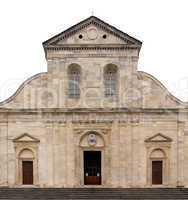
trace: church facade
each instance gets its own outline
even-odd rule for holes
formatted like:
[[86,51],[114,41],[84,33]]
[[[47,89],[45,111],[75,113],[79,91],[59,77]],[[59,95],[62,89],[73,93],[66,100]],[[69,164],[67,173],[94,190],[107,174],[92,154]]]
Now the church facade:
[[43,43],[47,64],[47,72],[37,74],[24,82],[13,96],[0,103],[0,186],[17,187],[111,187],[120,188],[135,187],[188,187],[188,104],[176,98],[155,78],[149,74],[138,70],[137,66],[142,42],[95,17],[92,16],[73,26]]

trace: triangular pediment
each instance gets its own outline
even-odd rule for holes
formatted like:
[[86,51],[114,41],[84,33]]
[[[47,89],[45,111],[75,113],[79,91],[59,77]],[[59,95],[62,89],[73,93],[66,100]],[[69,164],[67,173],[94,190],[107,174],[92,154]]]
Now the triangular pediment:
[[13,140],[15,142],[41,142],[39,140],[32,136],[26,133],[22,134],[22,135],[18,137]]
[[75,45],[75,44],[80,45],[96,44],[105,45],[110,44],[133,45],[139,47],[141,47],[141,42],[125,33],[110,25],[105,22],[94,16],[92,16],[88,18],[73,26],[59,34],[51,38],[43,43],[44,47],[55,46],[60,47],[58,46]]
[[172,139],[168,137],[163,135],[164,134],[159,133],[145,140],[145,142],[171,142],[172,140]]

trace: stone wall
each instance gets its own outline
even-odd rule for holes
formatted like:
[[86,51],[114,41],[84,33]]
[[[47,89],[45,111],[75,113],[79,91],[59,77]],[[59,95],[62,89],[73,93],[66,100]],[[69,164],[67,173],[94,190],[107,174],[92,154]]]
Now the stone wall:
[[[96,122],[95,120],[87,121],[82,117],[76,122],[70,121],[62,122],[62,114],[53,113],[41,115],[42,114],[29,114],[17,113],[8,115],[8,122],[0,123],[1,151],[0,156],[1,160],[0,164],[1,174],[1,186],[7,185],[12,186],[20,185],[16,182],[17,176],[17,166],[16,144],[23,145],[23,149],[27,146],[32,148],[34,144],[38,146],[36,149],[38,164],[37,168],[38,172],[35,178],[37,179],[36,185],[42,187],[78,187],[83,186],[83,171],[82,167],[83,157],[83,152],[84,148],[94,150],[99,149],[96,147],[90,146],[82,148],[80,144],[81,137],[88,133],[88,131],[96,131],[104,140],[104,146],[99,147],[102,152],[103,157],[102,166],[102,186],[107,187],[150,187],[151,183],[148,180],[149,172],[148,154],[150,146],[144,141],[159,133],[166,136],[158,141],[157,136],[151,142],[157,149],[159,147],[168,153],[167,159],[169,163],[165,173],[166,178],[165,187],[175,187],[179,185],[187,186],[188,184],[185,174],[187,170],[187,161],[181,157],[186,157],[186,137],[183,130],[182,137],[184,141],[184,146],[180,140],[179,144],[180,131],[182,131],[182,124],[177,123],[177,113],[164,113],[163,115],[155,113],[144,114],[145,116],[138,114],[137,120],[135,121],[134,113],[126,115],[133,121],[126,120],[123,122],[120,114],[113,113],[121,118],[121,120],[111,120]],[[35,144],[35,140],[21,137],[25,132],[30,136],[41,141]],[[85,119],[90,114],[85,113]],[[173,141],[166,141],[166,137]]]

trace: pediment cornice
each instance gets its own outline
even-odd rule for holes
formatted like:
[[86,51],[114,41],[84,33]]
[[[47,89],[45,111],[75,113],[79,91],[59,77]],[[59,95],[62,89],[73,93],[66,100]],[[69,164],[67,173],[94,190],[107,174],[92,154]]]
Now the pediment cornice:
[[[126,46],[130,48],[131,47],[137,48],[141,48],[142,42],[134,38],[123,32],[111,25],[94,16],[92,16],[88,18],[75,25],[55,36],[44,42],[43,43],[44,48],[47,49],[60,50],[58,49],[63,50],[67,48],[80,48],[78,49],[85,48],[82,50],[87,50],[87,48],[92,48],[92,46],[88,46],[80,45],[76,47],[77,46],[63,45],[65,44],[58,45],[60,41],[64,40],[69,37],[70,37],[75,34],[79,31],[91,25],[91,24],[103,30],[108,33],[117,37],[123,41],[125,41],[124,47]],[[106,44],[106,49],[108,45],[108,48],[119,48],[119,46],[113,46],[113,47]],[[98,46],[97,48],[101,48],[105,46],[103,46],[99,45]]]
[[32,142],[33,144],[33,142],[36,143],[40,142],[41,141],[36,138],[32,136],[27,133],[25,133],[23,134],[18,137],[17,137],[14,139],[13,140],[14,143],[27,142]]
[[92,50],[120,50],[133,49],[137,49],[138,47],[137,45],[131,44],[119,44],[115,45],[109,44],[111,45],[105,44],[106,45],[102,44],[98,44],[94,45],[91,44],[87,45],[81,44],[83,45],[50,45],[47,47],[45,48],[48,50],[58,51],[60,50],[65,51],[80,50],[78,51],[83,50],[87,50],[85,51]]
[[172,142],[172,139],[171,138],[164,135],[160,133],[159,133],[155,135],[146,139],[145,142],[148,143],[152,143],[155,142],[153,143],[160,142]]

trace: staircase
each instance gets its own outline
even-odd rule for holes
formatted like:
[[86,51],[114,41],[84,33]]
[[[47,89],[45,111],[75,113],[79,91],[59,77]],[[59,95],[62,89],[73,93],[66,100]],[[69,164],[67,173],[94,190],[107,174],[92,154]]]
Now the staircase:
[[59,200],[64,199],[68,200],[72,199],[81,200],[87,199],[98,200],[106,199],[110,200],[127,199],[159,199],[161,200],[166,199],[175,200],[180,199],[178,200],[188,199],[188,189],[182,188],[147,188],[141,189],[136,188],[122,189],[100,188],[65,188],[57,189],[51,188],[47,189],[47,188],[43,189],[33,188],[0,188],[0,199],[6,200],[10,200],[14,199],[21,200],[42,199],[45,200],[52,199]]

